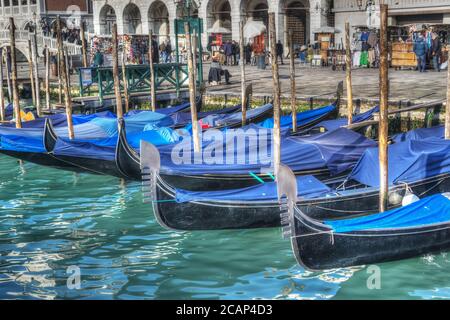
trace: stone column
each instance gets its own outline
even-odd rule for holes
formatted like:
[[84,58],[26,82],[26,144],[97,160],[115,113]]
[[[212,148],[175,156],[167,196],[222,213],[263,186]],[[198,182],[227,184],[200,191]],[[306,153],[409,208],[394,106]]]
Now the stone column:
[[238,41],[240,41],[239,27],[239,23],[241,20],[244,21],[244,25],[245,25],[246,17],[240,13],[238,9],[235,9],[235,11],[232,7],[231,16],[231,25],[232,39]]

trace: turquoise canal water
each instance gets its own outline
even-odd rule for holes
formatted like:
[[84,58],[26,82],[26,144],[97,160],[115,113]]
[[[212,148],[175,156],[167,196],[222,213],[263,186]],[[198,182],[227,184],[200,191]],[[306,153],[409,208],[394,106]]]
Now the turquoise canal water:
[[[139,183],[122,184],[115,178],[65,172],[29,164],[20,165],[16,160],[0,155],[0,299],[245,299],[386,299],[390,298],[413,299],[450,298],[450,257],[445,253],[380,265],[380,289],[368,289],[367,282],[371,275],[366,268],[350,268],[319,273],[307,272],[296,264],[288,241],[281,239],[281,229],[262,230],[178,233],[164,230],[156,223],[149,205],[143,204]],[[73,288],[72,277],[74,270],[80,270],[80,289]]]

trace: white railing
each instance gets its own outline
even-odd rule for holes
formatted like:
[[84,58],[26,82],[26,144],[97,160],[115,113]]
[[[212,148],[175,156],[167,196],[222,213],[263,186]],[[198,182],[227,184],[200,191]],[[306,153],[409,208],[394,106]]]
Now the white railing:
[[[29,38],[29,32],[27,31],[20,30],[16,30],[15,37],[16,35],[16,40],[28,40]],[[9,30],[0,30],[0,39],[3,40],[9,40],[10,34]]]
[[[44,47],[45,45],[51,50],[57,50],[57,41],[55,38],[38,35],[37,40],[39,46]],[[82,50],[81,46],[74,43],[64,42],[64,46],[66,47],[69,54],[72,55],[77,55],[81,54]],[[16,30],[16,41],[28,41],[30,38],[30,32],[21,30]],[[0,41],[9,41],[10,34],[9,30],[0,30]]]
[[[81,46],[73,43],[68,42],[64,42],[64,47],[67,48],[69,55],[80,55],[82,51],[82,50]],[[44,47],[45,45],[51,50],[57,50],[58,47],[56,39],[51,37],[43,37],[43,43]]]

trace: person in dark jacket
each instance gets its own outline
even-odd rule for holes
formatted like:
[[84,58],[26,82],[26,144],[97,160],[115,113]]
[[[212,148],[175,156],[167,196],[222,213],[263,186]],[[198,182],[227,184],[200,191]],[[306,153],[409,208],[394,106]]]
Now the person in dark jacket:
[[233,55],[233,50],[231,41],[227,41],[223,46],[224,53],[226,57],[226,64],[228,65],[232,65]]
[[431,51],[433,62],[433,66],[435,71],[440,72],[440,61],[442,50],[442,45],[440,40],[437,34],[433,33],[432,38],[432,44]]
[[420,34],[414,44],[413,48],[417,58],[418,62],[418,70],[421,72],[426,72],[426,65],[427,47],[426,43],[423,37],[424,36]]
[[283,46],[280,40],[279,39],[276,45],[276,59],[280,58],[281,59],[281,63],[282,65],[284,64],[283,60],[283,56],[284,50]]
[[158,64],[159,62],[159,46],[157,40],[156,42],[156,37],[153,37],[152,42],[151,40],[152,50],[152,58],[154,65],[155,63]]

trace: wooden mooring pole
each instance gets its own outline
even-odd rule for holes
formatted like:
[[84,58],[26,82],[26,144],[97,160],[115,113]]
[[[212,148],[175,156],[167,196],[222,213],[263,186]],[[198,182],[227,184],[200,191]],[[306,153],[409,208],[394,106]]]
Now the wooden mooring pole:
[[297,132],[297,121],[296,98],[296,92],[295,69],[295,61],[293,45],[293,31],[291,28],[288,33],[289,37],[289,44],[290,66],[290,75],[291,97],[291,102],[292,124],[292,130],[293,132]]
[[118,119],[123,118],[123,114],[122,99],[120,87],[119,71],[118,58],[118,45],[117,24],[115,23],[113,24],[112,33],[112,38],[113,46],[112,50],[113,68],[114,90],[115,91],[116,103],[117,111],[116,109],[117,117]]
[[22,124],[20,110],[19,89],[18,91],[17,71],[16,51],[15,34],[15,27],[14,18],[10,17],[9,20],[10,32],[11,64],[11,74],[13,97],[13,102],[15,121],[16,128],[21,128]]
[[279,71],[278,62],[276,56],[276,42],[277,44],[276,36],[275,13],[271,12],[269,15],[270,51],[271,51],[272,78],[273,82],[273,110],[274,116],[273,139],[273,162],[275,174],[276,176],[281,162],[281,149],[280,151],[281,144],[280,121],[280,108],[281,104],[280,97],[280,90]]
[[46,108],[47,110],[51,110],[50,97],[50,54],[49,49],[46,45],[45,48],[45,94]]
[[186,39],[186,47],[188,55],[188,67],[189,89],[190,105],[192,125],[192,131],[194,147],[194,152],[200,152],[201,150],[198,121],[197,114],[196,102],[195,83],[195,75],[193,59],[191,39],[190,28],[189,22],[185,22],[184,27]]
[[247,103],[246,86],[245,65],[244,44],[244,22],[240,21],[239,25],[240,39],[240,54],[241,88],[241,99],[242,121],[242,126],[246,126],[246,110],[248,102]]
[[70,140],[75,138],[73,125],[72,112],[72,102],[69,84],[68,75],[65,63],[64,50],[62,38],[61,33],[61,23],[60,18],[61,17],[57,16],[56,23],[57,35],[58,55],[60,58],[59,78],[61,79],[64,92],[65,107],[68,127],[68,132]]
[[38,61],[39,57],[38,53],[37,34],[37,27],[35,24],[32,36],[33,38],[33,57],[32,62],[33,60],[33,65],[35,81],[34,80],[36,99],[36,112],[39,117],[41,116],[40,94],[40,85],[39,74]]
[[66,68],[66,72],[68,76],[68,82],[69,88],[71,87],[71,83],[70,70],[71,70],[70,65],[70,61],[68,49],[66,46],[64,49],[64,55]]
[[36,93],[36,89],[34,79],[33,57],[32,48],[32,43],[31,39],[28,39],[28,51],[29,57],[28,59],[29,75],[31,85],[32,97],[32,101],[34,106],[36,107],[36,97],[37,97]]
[[122,78],[124,91],[125,107],[125,112],[128,112],[129,110],[129,101],[128,82],[126,68],[126,55],[125,50],[123,47],[122,56]]
[[149,37],[149,59],[150,75],[151,101],[151,108],[153,112],[156,110],[156,95],[155,76],[154,72],[153,55],[153,32],[154,31],[150,30]]
[[61,71],[61,66],[62,54],[59,49],[57,55],[57,61],[58,79],[58,98],[59,104],[62,104],[62,81],[61,76],[62,78]]
[[348,125],[352,125],[353,109],[353,102],[352,79],[352,58],[351,54],[350,33],[350,23],[346,21],[345,26],[345,34],[346,56],[346,78],[347,100],[347,111]]
[[380,108],[379,131],[379,156],[380,178],[380,183],[379,206],[380,212],[386,211],[388,206],[388,125],[388,98],[389,93],[388,46],[388,6],[385,4],[381,4],[380,7]]
[[5,57],[6,75],[8,94],[8,99],[10,104],[13,100],[13,96],[12,92],[13,92],[12,88],[11,71],[11,60],[10,49],[9,52],[7,48],[5,48]]
[[80,26],[80,33],[82,49],[82,59],[83,67],[86,68],[88,67],[88,63],[87,50],[85,34],[85,22],[83,21],[81,21]]
[[0,48],[0,121],[5,121],[5,103],[4,98],[5,100],[3,88],[4,82],[4,76],[3,69],[4,65],[3,61],[4,55],[4,48]]
[[[447,85],[447,99],[446,104],[445,123],[445,139],[450,140],[450,66],[448,66]],[[450,58],[448,61],[450,62]]]

